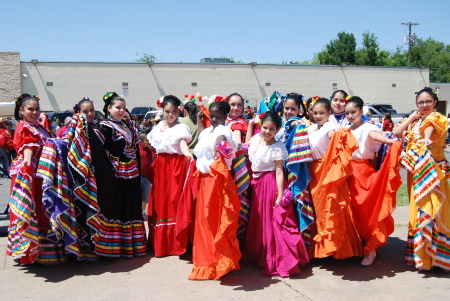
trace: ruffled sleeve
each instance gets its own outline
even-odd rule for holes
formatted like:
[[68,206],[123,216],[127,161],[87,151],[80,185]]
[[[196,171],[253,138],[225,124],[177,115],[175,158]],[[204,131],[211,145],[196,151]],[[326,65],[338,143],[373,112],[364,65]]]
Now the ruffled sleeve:
[[[192,135],[188,126],[185,124],[184,124],[181,123],[176,125],[174,133],[176,133],[174,138],[178,140],[179,141],[184,140],[188,143],[192,141]],[[173,134],[172,132],[171,134]]]
[[278,142],[274,144],[273,145],[271,153],[272,159],[274,161],[282,160],[283,161],[287,160],[288,154],[287,150],[283,143],[279,142]]
[[425,129],[431,126],[434,128],[433,134],[431,135],[430,139],[433,141],[437,141],[443,138],[445,138],[447,131],[448,124],[448,120],[444,116],[439,113],[435,112],[433,112],[424,119],[419,129],[420,134],[422,137],[426,137],[424,133]]
[[248,124],[246,120],[243,118],[236,122],[233,122],[230,127],[232,131],[238,130],[242,132],[242,133],[246,133],[248,128]]
[[30,148],[33,152],[31,156],[36,157],[38,153],[41,146],[39,145],[40,137],[37,135],[32,133],[30,129],[21,122],[17,127],[16,132],[14,136],[13,143],[18,155],[23,155],[23,150],[26,148]]

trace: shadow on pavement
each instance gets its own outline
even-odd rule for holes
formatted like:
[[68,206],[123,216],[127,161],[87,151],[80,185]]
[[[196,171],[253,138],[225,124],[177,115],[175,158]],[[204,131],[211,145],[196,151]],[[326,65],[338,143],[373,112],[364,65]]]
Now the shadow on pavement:
[[233,290],[254,291],[263,289],[277,283],[282,280],[279,279],[268,277],[261,276],[258,268],[251,266],[241,264],[240,269],[236,271],[233,271],[229,274],[221,278],[220,283],[221,285],[234,287]]
[[100,275],[104,273],[119,273],[128,272],[137,269],[150,262],[151,257],[147,255],[147,256],[131,258],[101,258],[96,262],[79,262],[73,259],[69,260],[69,262],[64,264],[52,266],[48,266],[36,264],[28,266],[19,267],[22,271],[29,274],[33,274],[37,277],[45,278],[45,282],[50,282],[57,283],[66,280],[75,276],[85,276]]

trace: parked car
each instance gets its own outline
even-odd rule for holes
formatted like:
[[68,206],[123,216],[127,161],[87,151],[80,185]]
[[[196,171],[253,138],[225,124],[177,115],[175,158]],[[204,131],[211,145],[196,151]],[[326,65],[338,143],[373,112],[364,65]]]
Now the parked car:
[[389,112],[391,115],[392,121],[396,124],[401,122],[406,114],[393,114],[385,109],[380,109],[379,104],[377,108],[373,104],[363,105],[363,110],[364,114],[370,113],[371,115],[372,120],[377,124],[379,123],[379,118],[381,117],[384,119],[385,114]]
[[[62,125],[64,122],[65,118],[70,117],[74,114],[72,111],[66,111],[64,112],[44,112],[47,116],[49,119],[50,123],[52,123],[56,121],[56,119],[59,119]],[[104,114],[99,111],[96,111],[96,117],[98,121],[106,120]]]
[[162,110],[151,110],[153,111],[149,111],[145,114],[144,119],[150,120],[154,118],[158,115],[162,118],[161,119],[163,118],[163,114]]
[[398,114],[396,110],[394,109],[393,109],[392,105],[388,104],[369,104],[372,106],[382,112],[388,112],[392,114]]
[[131,112],[131,116],[138,116],[136,117],[141,118],[143,117],[150,111],[156,111],[156,108],[152,107],[134,107]]

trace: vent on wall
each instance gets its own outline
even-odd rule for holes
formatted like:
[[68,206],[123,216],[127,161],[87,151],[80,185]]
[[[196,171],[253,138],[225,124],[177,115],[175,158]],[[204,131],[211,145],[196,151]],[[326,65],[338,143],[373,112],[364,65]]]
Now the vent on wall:
[[191,82],[191,86],[197,86],[197,82]]
[[48,87],[53,86],[53,82],[46,82],[46,86],[50,86]]
[[396,84],[392,84],[392,88],[396,88]]
[[266,81],[265,86],[271,86],[271,83],[269,82],[267,82]]

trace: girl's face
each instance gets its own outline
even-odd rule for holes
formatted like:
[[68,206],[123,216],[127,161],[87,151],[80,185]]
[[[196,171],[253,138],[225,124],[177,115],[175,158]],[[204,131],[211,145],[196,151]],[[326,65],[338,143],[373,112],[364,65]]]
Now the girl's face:
[[108,108],[108,112],[111,118],[112,118],[117,121],[121,121],[125,116],[126,110],[126,105],[125,101],[119,100],[115,100]]
[[421,114],[426,116],[433,112],[437,103],[437,101],[429,94],[425,92],[423,92],[417,97],[416,104]]
[[358,124],[363,121],[362,120],[363,110],[357,107],[355,103],[351,102],[345,105],[345,113],[347,118],[350,123],[354,124]]
[[236,117],[243,114],[244,108],[244,106],[242,98],[236,95],[235,95],[231,97],[228,102],[229,102],[231,108],[230,111],[230,117]]
[[324,124],[324,123],[328,121],[328,119],[331,114],[331,112],[327,110],[323,104],[317,104],[312,107],[313,114],[312,112],[313,120],[320,126]]
[[287,99],[284,104],[283,108],[284,112],[284,117],[288,120],[292,117],[296,117],[298,116],[300,112],[300,108],[293,99]]
[[210,117],[210,122],[211,124],[214,128],[218,126],[219,125],[224,125],[225,123],[226,118],[226,114],[225,114],[218,109],[217,107],[214,107],[209,109]]
[[95,111],[93,103],[86,101],[87,102],[83,102],[80,106],[80,113],[84,114],[86,117],[88,123],[92,123],[94,121],[95,115]]
[[334,96],[331,101],[331,106],[334,113],[340,113],[344,112],[345,108],[345,97],[343,93],[341,92],[337,92]]
[[266,142],[271,142],[278,131],[279,130],[273,122],[269,120],[266,120],[262,123],[261,128],[261,133],[263,137]]
[[21,107],[19,111],[22,116],[23,120],[28,121],[26,122],[34,123],[38,121],[40,116],[40,109],[39,102],[35,100],[29,100],[31,101],[27,101],[23,107]]
[[163,111],[163,115],[168,125],[172,125],[176,123],[178,119],[179,113],[179,108],[170,103],[168,103],[164,106]]

